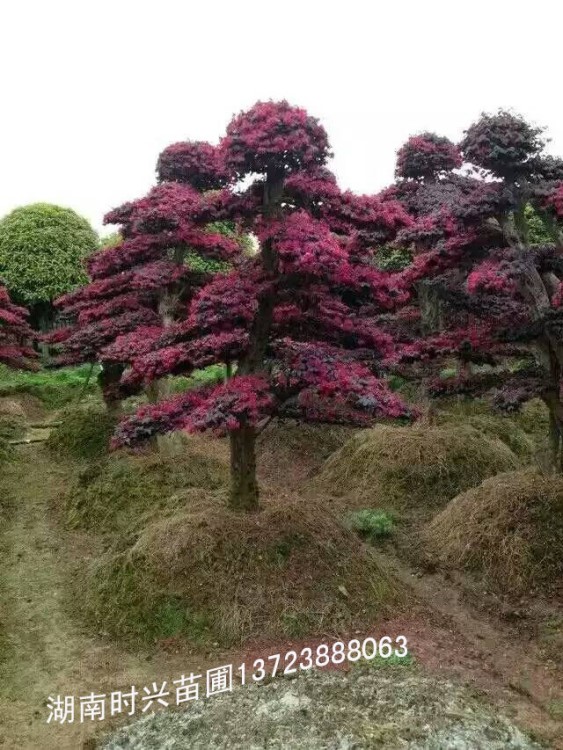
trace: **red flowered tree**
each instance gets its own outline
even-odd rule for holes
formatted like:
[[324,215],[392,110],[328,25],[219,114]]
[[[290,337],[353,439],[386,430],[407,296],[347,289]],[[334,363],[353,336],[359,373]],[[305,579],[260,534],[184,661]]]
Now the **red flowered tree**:
[[[111,411],[119,411],[121,399],[140,389],[120,381],[127,365],[136,357],[148,351],[168,326],[181,317],[195,291],[208,281],[223,262],[231,260],[242,251],[234,232],[217,231],[208,223],[209,211],[203,211],[206,193],[220,189],[228,182],[229,176],[220,152],[211,144],[199,142],[175,143],[163,151],[156,166],[159,184],[142,199],[128,203],[110,212],[105,218],[106,223],[120,224],[121,243],[97,253],[89,259],[88,268],[91,283],[59,299],[56,304],[72,322],[49,337],[50,342],[59,345],[63,351],[56,363],[100,362],[102,367],[99,377],[105,402]],[[155,400],[157,393],[154,384],[148,395]]]
[[27,310],[12,303],[6,289],[0,285],[0,363],[14,369],[36,369],[37,365],[35,361],[37,355],[31,345],[33,339],[35,335],[27,323],[28,314]]
[[[474,396],[490,395],[496,406],[509,412],[518,409],[528,400],[539,396],[549,408],[554,461],[560,466],[563,429],[563,403],[561,397],[561,376],[563,364],[563,310],[561,306],[563,270],[563,242],[561,237],[563,161],[546,155],[540,131],[512,113],[503,112],[484,116],[467,130],[456,154],[453,144],[427,134],[413,139],[398,153],[398,183],[385,194],[399,199],[415,219],[415,224],[399,234],[397,242],[412,249],[413,261],[400,276],[415,303],[390,321],[390,327],[401,342],[396,368],[405,375],[425,378],[430,393],[436,396],[462,393]],[[532,245],[528,209],[543,221],[551,242]],[[424,318],[425,305],[420,293],[421,281],[433,292],[436,312],[432,326]],[[457,377],[442,378],[435,376],[446,360],[454,358],[459,364]],[[463,160],[470,168],[465,176],[452,172]]]
[[[412,417],[410,410],[389,390],[383,374],[386,360],[394,354],[393,338],[378,327],[378,316],[407,300],[391,276],[376,269],[371,262],[374,247],[411,223],[406,211],[396,200],[342,193],[325,165],[330,153],[327,135],[317,120],[286,102],[260,103],[232,120],[220,145],[225,165],[240,180],[251,181],[246,190],[228,187],[208,194],[200,205],[177,207],[186,221],[215,220],[237,221],[259,239],[257,253],[237,260],[229,274],[218,276],[198,292],[189,305],[185,320],[169,327],[148,353],[136,357],[122,379],[125,386],[146,383],[170,373],[184,373],[219,361],[235,365],[235,374],[223,385],[201,388],[144,408],[119,426],[115,443],[129,445],[159,433],[182,429],[229,434],[231,451],[231,507],[252,510],[258,507],[255,445],[257,434],[272,417],[289,417],[307,421],[369,425],[377,418]],[[184,173],[181,159],[171,168],[165,165],[167,177]]]

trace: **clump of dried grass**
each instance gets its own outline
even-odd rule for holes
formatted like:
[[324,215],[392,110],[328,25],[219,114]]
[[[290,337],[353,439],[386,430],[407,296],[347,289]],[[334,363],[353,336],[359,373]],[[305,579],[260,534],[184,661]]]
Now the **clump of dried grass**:
[[130,528],[142,527],[147,517],[165,512],[168,507],[175,507],[179,501],[173,496],[177,491],[194,487],[214,490],[228,485],[228,466],[216,458],[208,456],[188,445],[180,454],[170,456],[163,453],[151,453],[144,455],[113,454],[107,460],[92,464],[78,471],[66,494],[67,520],[70,526],[87,529],[117,537],[129,532]]
[[480,485],[457,496],[427,525],[422,534],[430,554],[443,566],[460,568],[478,573],[486,579],[489,585],[501,591],[519,593],[531,587],[550,587],[563,579],[563,476],[544,476],[532,469],[506,473],[489,478]]
[[[463,422],[490,437],[497,438],[503,442],[521,459],[522,463],[531,461],[537,448],[534,439],[521,428],[516,423],[512,418],[501,414],[492,413],[486,413],[469,415],[463,418]],[[437,416],[438,424],[459,424],[460,416],[456,411],[440,412]]]
[[439,426],[420,425],[405,427],[382,425],[358,433],[326,461],[313,485],[317,490],[321,490],[332,496],[341,497],[348,508],[363,507],[395,508],[400,510],[434,508],[444,505],[450,498],[467,489],[478,484],[485,478],[500,472],[518,468],[519,460],[506,444],[467,425],[446,424]]
[[[115,635],[145,640],[173,634],[220,641],[225,644],[240,643],[252,637],[287,637],[323,632],[336,632],[367,624],[391,602],[401,599],[399,591],[377,564],[371,550],[366,546],[318,501],[307,502],[287,494],[264,496],[262,511],[252,514],[237,513],[227,507],[223,493],[192,489],[182,492],[182,508],[149,522],[125,550],[109,550],[91,573],[91,613],[99,627]],[[164,632],[160,629],[162,610],[172,607],[176,633]]]

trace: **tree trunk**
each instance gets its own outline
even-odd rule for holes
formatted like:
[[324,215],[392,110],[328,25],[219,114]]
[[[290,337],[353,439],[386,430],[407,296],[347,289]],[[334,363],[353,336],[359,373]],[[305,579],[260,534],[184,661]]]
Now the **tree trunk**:
[[117,420],[122,416],[122,405],[119,393],[119,384],[123,371],[123,366],[113,364],[109,365],[105,364],[98,375],[98,383],[101,389],[103,399],[109,414]]
[[155,380],[148,384],[145,389],[148,401],[152,404],[156,404],[159,400],[161,394],[159,386],[160,382]]
[[425,281],[421,281],[418,285],[418,296],[421,312],[421,323],[425,334],[434,334],[443,331],[443,318],[441,301],[438,292],[432,285]]
[[256,435],[253,427],[244,424],[239,430],[230,433],[231,483],[229,503],[230,507],[236,510],[254,511],[259,509],[259,493],[256,475],[256,456],[255,451]]
[[[260,295],[258,305],[250,331],[248,350],[238,363],[236,372],[241,375],[251,375],[264,373],[265,367],[265,358],[272,326],[276,297],[275,281],[278,269],[278,258],[272,239],[267,239],[261,246],[261,258],[263,269],[272,282],[272,286],[267,292]],[[248,512],[259,510],[259,493],[256,475],[256,428],[243,422],[240,428],[230,433],[231,485],[230,489],[229,506],[234,509]],[[284,169],[271,169],[267,172],[263,195],[263,213],[266,220],[271,221],[279,217],[284,184]],[[227,370],[227,380],[230,374]]]

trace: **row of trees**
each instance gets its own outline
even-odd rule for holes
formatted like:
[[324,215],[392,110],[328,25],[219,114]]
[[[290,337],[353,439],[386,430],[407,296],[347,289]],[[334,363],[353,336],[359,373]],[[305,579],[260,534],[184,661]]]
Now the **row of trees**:
[[[497,407],[510,413],[532,398],[540,397],[549,409],[554,464],[562,465],[563,405],[561,398],[561,377],[563,362],[563,315],[562,302],[563,256],[563,201],[563,160],[546,155],[542,131],[510,113],[503,112],[483,117],[469,128],[458,147],[430,133],[412,139],[398,152],[398,183],[385,193],[403,202],[415,223],[398,235],[397,242],[412,248],[413,262],[401,275],[405,288],[418,289],[391,324],[398,345],[397,361],[403,374],[423,378],[431,397],[456,393],[491,397]],[[458,359],[458,377],[445,379],[435,376],[447,357]],[[472,166],[464,175],[455,171],[464,163]]]
[[[119,424],[114,443],[131,446],[158,434],[180,429],[230,435],[233,507],[251,510],[258,506],[255,447],[258,432],[275,416],[308,421],[368,425],[377,419],[415,419],[419,414],[389,389],[389,372],[422,381],[429,396],[457,393],[491,396],[497,406],[509,411],[538,396],[550,408],[553,461],[561,464],[563,416],[560,388],[563,348],[560,329],[562,278],[563,161],[546,155],[541,131],[509,112],[483,117],[468,129],[459,145],[429,132],[412,138],[398,151],[396,183],[376,196],[360,196],[340,189],[326,164],[331,155],[327,134],[315,118],[285,102],[266,102],[234,117],[218,146],[200,142],[176,143],[164,150],[157,163],[158,183],[147,195],[109,212],[106,222],[119,225],[120,242],[88,259],[89,284],[62,297],[57,304],[74,322],[51,337],[62,349],[60,363],[102,362],[101,384],[108,408],[118,413],[122,398],[144,389],[152,402]],[[225,365],[227,381],[201,387],[171,398],[167,395],[166,378],[217,363]],[[380,267],[391,249],[406,259],[395,271]],[[445,379],[438,376],[446,362],[458,361],[458,377]]]

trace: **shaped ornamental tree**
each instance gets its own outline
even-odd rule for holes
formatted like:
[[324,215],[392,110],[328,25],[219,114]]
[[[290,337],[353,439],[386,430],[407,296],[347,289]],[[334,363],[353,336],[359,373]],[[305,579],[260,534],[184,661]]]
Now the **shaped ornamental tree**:
[[98,248],[98,236],[87,221],[70,209],[50,204],[38,203],[17,208],[0,221],[0,278],[16,303],[25,305],[30,311],[30,323],[35,329],[46,331],[52,327],[53,317],[52,303],[55,298],[85,283],[84,260]]
[[[110,212],[105,218],[106,223],[119,223],[121,240],[91,257],[88,262],[89,284],[59,299],[56,304],[72,321],[70,325],[54,333],[49,340],[63,348],[57,363],[101,362],[100,384],[109,409],[118,410],[122,398],[138,390],[138,386],[120,382],[124,369],[136,357],[150,350],[152,342],[158,340],[164,330],[187,311],[187,303],[198,289],[241,252],[241,244],[234,231],[222,225],[218,228],[209,227],[208,214],[202,211],[205,201],[203,190],[210,191],[223,185],[227,178],[221,155],[215,147],[205,143],[180,143],[166,149],[159,157],[157,172],[160,183],[143,198],[126,204]],[[154,399],[157,393],[153,385],[148,394]]]
[[[169,373],[184,373],[215,363],[234,365],[234,374],[225,384],[200,388],[144,408],[120,425],[114,442],[129,446],[153,435],[174,430],[203,431],[229,435],[231,451],[231,506],[247,510],[258,508],[255,443],[258,432],[275,416],[318,422],[370,425],[377,418],[412,417],[408,408],[389,389],[382,375],[386,360],[394,355],[394,340],[378,326],[377,316],[407,301],[392,275],[383,273],[372,265],[373,249],[412,223],[404,208],[395,199],[342,193],[325,165],[330,154],[327,136],[320,123],[305,111],[284,101],[261,103],[233,118],[219,147],[226,170],[240,181],[232,186],[222,174],[220,181],[206,178],[215,175],[215,154],[199,152],[196,160],[190,151],[177,145],[166,150],[158,162],[161,175],[176,184],[163,183],[167,194],[154,193],[146,204],[128,209],[127,221],[188,232],[204,221],[233,221],[258,238],[259,248],[254,254],[237,256],[229,273],[216,276],[193,296],[181,321],[170,325],[145,353],[134,358],[121,381],[127,387],[145,385]],[[195,191],[204,187],[210,190],[202,195]],[[195,162],[198,182],[192,178]],[[241,180],[249,186],[241,191]]]
[[[385,194],[402,202],[416,222],[398,234],[396,242],[411,249],[413,261],[400,275],[404,291],[412,293],[412,302],[387,322],[400,344],[396,368],[404,375],[425,379],[430,395],[466,394],[491,397],[496,406],[508,412],[518,410],[525,401],[539,396],[548,406],[551,418],[551,440],[554,462],[560,467],[563,426],[561,379],[563,364],[563,327],[562,288],[563,273],[562,210],[563,160],[545,155],[541,131],[514,114],[503,112],[484,116],[467,130],[455,157],[453,145],[427,134],[411,140],[399,153],[397,184]],[[438,377],[439,370],[458,361],[456,377]],[[426,300],[420,289],[431,290],[434,315],[428,320]],[[462,160],[471,168],[466,177],[452,171]],[[421,143],[441,143],[441,157]],[[541,245],[534,241],[539,234]]]

